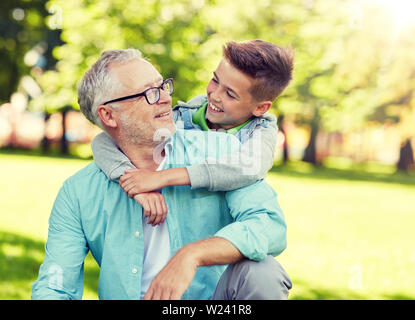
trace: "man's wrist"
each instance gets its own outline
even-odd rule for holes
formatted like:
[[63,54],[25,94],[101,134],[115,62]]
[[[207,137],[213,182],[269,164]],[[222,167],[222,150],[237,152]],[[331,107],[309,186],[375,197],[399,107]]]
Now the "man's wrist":
[[241,253],[232,243],[227,240],[223,238],[217,237],[212,237],[206,239],[200,240],[186,245],[179,250],[188,259],[189,263],[192,263],[198,267],[202,266],[219,265],[228,264],[233,263],[238,261],[244,257]]
[[196,267],[196,268],[200,266],[201,266],[200,251],[197,247],[197,243],[189,243],[181,248],[178,252],[178,254],[182,256],[182,259],[184,259],[190,264]]

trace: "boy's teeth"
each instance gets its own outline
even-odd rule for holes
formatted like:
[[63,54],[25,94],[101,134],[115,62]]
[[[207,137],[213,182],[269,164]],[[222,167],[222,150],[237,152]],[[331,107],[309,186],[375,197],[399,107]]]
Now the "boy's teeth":
[[219,111],[217,112],[221,111],[222,111],[222,110],[218,108],[211,104],[210,103],[210,107],[215,111]]

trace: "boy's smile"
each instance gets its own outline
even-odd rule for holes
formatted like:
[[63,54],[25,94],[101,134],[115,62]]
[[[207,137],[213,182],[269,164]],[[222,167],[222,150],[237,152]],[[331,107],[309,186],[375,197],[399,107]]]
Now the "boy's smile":
[[217,107],[211,103],[209,103],[208,106],[208,110],[213,113],[219,113],[224,112],[223,110]]

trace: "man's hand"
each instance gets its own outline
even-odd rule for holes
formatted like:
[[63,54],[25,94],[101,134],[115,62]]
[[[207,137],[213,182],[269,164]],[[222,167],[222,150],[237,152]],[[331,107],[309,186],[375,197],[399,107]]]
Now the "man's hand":
[[192,254],[184,247],[174,255],[168,263],[157,275],[153,280],[149,288],[144,297],[144,300],[179,300],[190,285],[196,273],[198,265]]
[[144,217],[149,217],[147,223],[155,226],[155,225],[163,223],[166,217],[167,213],[167,206],[165,202],[164,196],[160,193],[156,192],[150,192],[148,193],[141,193],[134,196],[134,198],[143,208],[143,213]]
[[147,169],[132,169],[130,170],[126,170],[124,175],[121,176],[119,182],[121,186],[128,195],[131,198],[138,194],[153,191],[160,189],[165,186],[163,183],[162,175],[160,171],[155,171]]

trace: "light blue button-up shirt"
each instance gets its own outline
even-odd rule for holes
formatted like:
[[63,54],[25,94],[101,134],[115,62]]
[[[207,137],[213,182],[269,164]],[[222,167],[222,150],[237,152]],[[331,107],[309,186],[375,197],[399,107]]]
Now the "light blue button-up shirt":
[[[135,200],[128,197],[118,183],[110,181],[100,169],[93,162],[65,181],[55,201],[49,221],[48,239],[46,245],[44,262],[40,267],[38,279],[32,286],[32,299],[81,299],[83,291],[83,269],[85,257],[89,249],[100,267],[99,290],[99,299],[140,299],[140,292],[144,247],[142,221],[142,208]],[[286,226],[282,212],[278,204],[274,190],[263,180],[249,186],[228,192],[210,192],[203,189],[192,190],[189,186],[176,186],[163,188],[162,192],[168,208],[167,221],[172,256],[184,245],[202,239],[214,236],[225,238],[236,246],[243,255],[250,259],[258,261],[262,260],[269,254],[276,256],[286,248]],[[182,130],[178,130],[164,147],[165,155],[164,168],[180,167],[201,163],[205,158],[216,159],[234,153],[241,143],[232,135],[223,133]],[[191,284],[184,294],[182,299],[210,299],[219,279],[226,266],[199,267]]]

